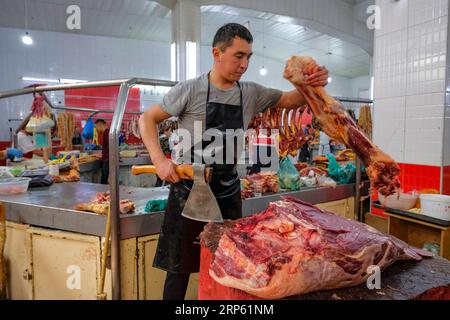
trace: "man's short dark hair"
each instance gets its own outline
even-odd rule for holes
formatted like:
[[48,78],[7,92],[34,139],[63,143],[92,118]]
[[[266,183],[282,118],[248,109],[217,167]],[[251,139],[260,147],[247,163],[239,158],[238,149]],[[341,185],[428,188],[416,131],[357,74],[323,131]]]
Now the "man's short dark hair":
[[234,38],[238,37],[246,41],[251,44],[253,42],[253,38],[249,30],[244,26],[240,24],[234,23],[228,23],[219,28],[214,37],[212,46],[217,47],[223,52],[227,47],[231,46]]
[[103,119],[97,119],[95,122],[95,124],[100,123],[106,124],[106,121]]

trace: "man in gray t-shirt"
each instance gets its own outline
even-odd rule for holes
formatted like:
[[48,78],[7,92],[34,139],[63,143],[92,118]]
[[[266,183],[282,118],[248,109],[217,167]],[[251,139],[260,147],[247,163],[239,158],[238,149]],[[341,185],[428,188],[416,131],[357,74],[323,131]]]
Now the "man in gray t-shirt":
[[[193,125],[194,121],[201,121],[204,125],[206,114],[205,105],[207,97],[208,81],[207,73],[199,77],[179,83],[170,90],[164,97],[161,106],[162,110],[173,116],[178,116],[179,127],[187,129],[193,136]],[[266,108],[275,106],[282,96],[283,92],[277,89],[267,88],[256,83],[252,82],[240,82],[243,98],[243,123],[245,130],[251,119],[258,113],[263,112]],[[210,102],[219,102],[234,105],[239,105],[240,95],[239,88],[236,83],[231,87],[226,89],[222,89],[211,83],[210,90]]]
[[[301,92],[295,89],[288,92],[267,88],[252,82],[239,82],[240,78],[247,70],[252,52],[252,36],[248,29],[238,24],[230,23],[221,27],[214,37],[212,49],[214,64],[210,72],[197,78],[179,83],[168,92],[160,105],[154,105],[143,114],[139,121],[140,132],[159,177],[172,184],[161,230],[154,262],[154,266],[167,271],[163,299],[184,299],[190,273],[199,272],[200,249],[197,243],[199,234],[203,229],[204,223],[185,218],[181,214],[192,185],[189,181],[180,181],[175,169],[175,164],[164,156],[160,146],[157,130],[158,123],[172,116],[178,116],[179,129],[184,129],[194,136],[194,124],[200,122],[203,130],[212,128],[224,134],[230,129],[246,129],[252,117],[270,107],[296,108],[307,103]],[[214,165],[210,186],[215,196],[224,219],[235,219],[241,217],[240,183],[234,165]],[[322,67],[305,79],[307,85],[322,86],[327,85],[328,71]]]

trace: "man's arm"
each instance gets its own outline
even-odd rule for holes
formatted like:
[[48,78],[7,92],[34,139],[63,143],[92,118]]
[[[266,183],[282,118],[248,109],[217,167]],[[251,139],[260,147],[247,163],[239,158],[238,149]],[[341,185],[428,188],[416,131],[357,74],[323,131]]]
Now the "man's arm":
[[293,91],[284,92],[275,106],[277,108],[289,108],[287,109],[297,108],[306,105],[306,100],[302,93],[301,93],[297,90],[291,90]]
[[153,164],[155,165],[158,176],[163,180],[173,183],[179,182],[179,178],[175,170],[175,164],[170,160],[165,157],[160,145],[157,125],[164,120],[169,118],[172,116],[164,111],[160,105],[156,104],[151,107],[142,114],[139,120],[139,128],[142,139],[150,155]]
[[[296,89],[285,93],[284,91],[280,99],[277,103],[275,107],[280,108],[297,108],[306,105],[306,100],[302,93]],[[326,86],[328,82],[329,72],[325,67],[317,67],[314,73],[309,76],[305,78],[305,85],[318,86]]]

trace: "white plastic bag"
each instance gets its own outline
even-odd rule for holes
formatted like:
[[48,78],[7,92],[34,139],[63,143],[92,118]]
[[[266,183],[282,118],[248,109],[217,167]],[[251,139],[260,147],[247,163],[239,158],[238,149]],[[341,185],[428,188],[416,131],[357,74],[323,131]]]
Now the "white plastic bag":
[[337,183],[332,178],[324,176],[319,176],[321,175],[317,176],[317,179],[319,186],[328,187],[336,187]]

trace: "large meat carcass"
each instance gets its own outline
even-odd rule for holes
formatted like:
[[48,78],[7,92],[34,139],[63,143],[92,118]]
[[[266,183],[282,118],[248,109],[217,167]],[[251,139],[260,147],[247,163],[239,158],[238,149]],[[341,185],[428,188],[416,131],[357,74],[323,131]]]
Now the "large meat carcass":
[[383,269],[400,259],[421,260],[423,256],[431,257],[430,253],[410,246],[397,238],[384,234],[365,224],[356,221],[344,219],[334,214],[290,197],[284,197],[283,200],[271,203],[266,211],[234,221],[227,221],[223,224],[209,223],[200,235],[201,243],[213,253],[213,260],[209,269],[210,276],[221,285],[238,289],[255,296],[266,299],[274,299],[321,290],[355,286],[365,282],[370,275],[370,266],[377,266]]
[[396,192],[400,188],[400,183],[398,177],[400,170],[396,162],[388,155],[381,150],[369,140],[345,110],[342,105],[328,94],[323,87],[314,87],[305,85],[305,77],[312,74],[318,70],[318,66],[312,57],[305,57],[293,56],[287,62],[284,72],[284,77],[292,83],[299,91],[303,93],[310,108],[320,124],[323,131],[333,139],[345,144],[349,148],[353,149],[364,164],[372,186],[382,194],[387,196]]

